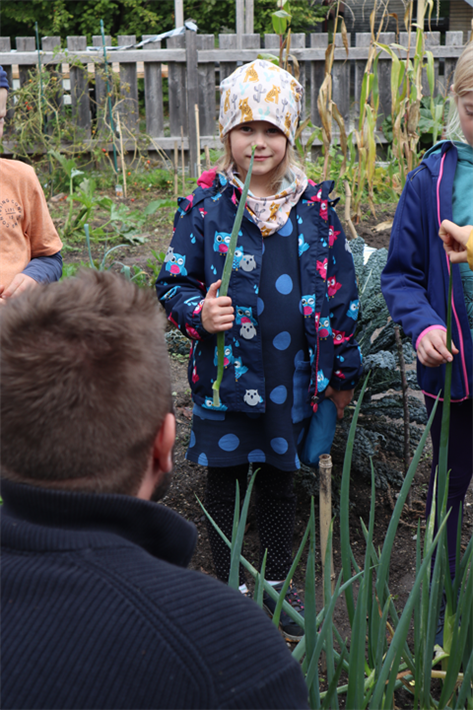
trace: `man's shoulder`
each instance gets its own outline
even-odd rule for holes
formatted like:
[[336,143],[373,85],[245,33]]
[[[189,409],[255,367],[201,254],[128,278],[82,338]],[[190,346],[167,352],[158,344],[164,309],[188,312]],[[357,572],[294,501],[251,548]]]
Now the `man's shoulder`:
[[[115,559],[108,569],[112,577],[117,571],[116,586],[120,595],[131,581],[131,597],[123,601],[127,605],[131,600],[137,613],[143,620],[143,628],[147,628],[148,644],[160,655],[163,668],[167,666],[170,675],[176,667],[185,668],[186,682],[198,689],[204,685],[208,694],[206,702],[231,707],[249,706],[244,698],[248,698],[251,707],[271,708],[288,707],[305,707],[306,690],[299,664],[293,660],[279,632],[255,602],[208,575],[152,558],[142,557],[140,566],[131,561],[132,552],[129,548],[123,558],[123,551],[116,551]],[[133,574],[130,568],[130,561],[136,565]]]

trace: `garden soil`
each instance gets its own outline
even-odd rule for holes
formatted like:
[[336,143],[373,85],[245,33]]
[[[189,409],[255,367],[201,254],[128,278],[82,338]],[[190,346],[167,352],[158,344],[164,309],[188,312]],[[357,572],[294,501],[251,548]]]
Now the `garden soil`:
[[[205,468],[186,460],[185,456],[191,429],[192,405],[187,376],[187,364],[185,356],[172,354],[171,359],[171,375],[177,423],[174,475],[170,488],[162,503],[177,511],[197,527],[198,539],[190,567],[205,574],[215,576],[207,534],[205,517],[197,499],[204,500]],[[401,613],[414,583],[417,527],[419,520],[423,536],[425,505],[431,465],[431,452],[428,444],[412,485],[410,508],[406,505],[402,514],[391,557],[390,588],[397,610]],[[164,211],[151,220],[149,231],[143,235],[147,240],[142,244],[125,248],[115,257],[122,263],[139,266],[147,271],[151,250],[166,251],[172,232],[172,210]],[[350,530],[353,552],[359,566],[364,567],[365,547],[361,519],[368,525],[371,500],[370,476],[357,477],[352,475],[350,487]],[[376,215],[365,209],[361,222],[356,227],[357,234],[363,238],[369,247],[380,248],[389,246],[390,230],[395,207],[389,204],[384,207],[377,207]],[[376,549],[382,548],[398,491],[392,488],[376,491],[375,510],[374,543]],[[339,575],[341,564],[338,507],[338,494],[343,462],[335,457],[332,476],[334,521],[333,551],[335,575]],[[297,507],[294,541],[294,552],[298,548],[309,518],[311,497],[306,486],[301,485],[300,478],[296,477]],[[259,547],[254,508],[250,507],[242,554],[255,566],[259,568]],[[465,508],[465,517],[462,532],[462,548],[466,545],[473,531],[473,493],[470,486]],[[334,621],[343,639],[351,635],[344,600],[340,599],[335,609]],[[322,608],[320,548],[317,544],[316,568],[317,600],[318,610]],[[66,252],[65,261],[87,261],[86,252],[82,247]],[[305,588],[305,564],[301,563],[293,579],[300,590]],[[409,707],[409,693],[397,698],[397,707]],[[318,493],[315,497],[316,516],[318,521]],[[139,208],[141,200],[137,199],[130,207]],[[98,258],[103,246],[96,248]],[[315,491],[319,488],[314,477]]]

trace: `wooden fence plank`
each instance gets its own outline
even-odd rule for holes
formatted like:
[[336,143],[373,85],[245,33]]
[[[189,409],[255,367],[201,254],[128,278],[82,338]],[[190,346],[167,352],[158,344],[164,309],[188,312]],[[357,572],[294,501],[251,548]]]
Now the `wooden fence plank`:
[[[107,90],[106,71],[105,63],[103,60],[103,50],[96,52],[95,61],[95,104],[96,124],[95,129],[98,136],[105,131],[110,131],[110,125],[108,101]],[[92,43],[94,47],[103,47],[103,40],[101,35],[94,35],[92,38]],[[110,35],[105,35],[105,45],[110,46],[112,41]],[[111,63],[108,66],[108,72],[112,73]],[[111,62],[111,57],[107,53],[107,61]],[[113,78],[110,76],[109,81]]]
[[[90,138],[91,128],[91,119],[90,108],[87,67],[70,66],[70,76],[72,115],[78,127],[83,130],[86,136]],[[67,49],[73,51],[86,49],[86,37],[78,36],[69,36],[67,39]]]
[[57,48],[55,47],[61,47],[61,37],[57,36],[44,36],[41,41],[41,47],[43,51],[52,52]]
[[[53,111],[46,112],[44,117],[46,131],[50,136],[54,130],[55,112],[60,112],[63,105],[63,96],[64,94],[62,80],[62,69],[61,64],[57,65],[52,63],[48,67],[48,69],[57,86],[57,90],[51,98],[51,100]],[[47,37],[43,37],[41,42],[42,50],[47,51],[52,51],[57,47],[61,47],[61,38],[57,36],[51,36]]]
[[[212,135],[215,129],[216,103],[215,70],[215,62],[208,62],[206,63],[199,63],[197,68],[198,72],[198,97],[200,129],[200,134],[204,136]],[[196,45],[197,49],[212,49],[214,46],[214,35],[196,35]]]
[[[391,87],[391,60],[385,52],[382,52],[378,61],[378,76],[379,98],[379,114],[378,126],[380,126],[386,117],[390,115],[392,110]],[[380,33],[379,42],[383,44],[388,45],[395,42],[395,32]]]
[[[363,59],[354,61],[354,110],[353,114],[356,124],[358,124],[360,109],[360,99],[364,74],[365,74],[366,60]],[[356,47],[361,47],[370,48],[372,37],[370,32],[364,32],[362,33],[356,33],[355,40]]]
[[[243,35],[242,40],[243,49],[239,52],[242,53],[250,49],[251,53],[251,58],[247,57],[244,63],[252,61],[257,58],[260,51],[260,35],[256,33]],[[234,50],[236,45],[236,35],[228,34],[219,34],[220,50],[224,50],[225,52]],[[237,62],[231,62],[221,61],[219,64],[219,84],[232,73],[237,67]],[[218,120],[220,97],[220,92],[217,93],[217,104],[216,111]],[[201,56],[205,56],[206,52],[203,50],[198,53],[199,61]],[[218,135],[218,124],[215,130]]]
[[[161,62],[146,62],[144,66],[145,99],[146,117],[146,130],[149,135],[155,137],[160,137],[164,135],[163,93],[162,72],[162,66]],[[146,45],[147,49],[157,50],[161,48],[161,42],[153,42]],[[151,38],[155,35],[143,35],[141,39],[145,40]]]
[[[336,104],[346,124],[348,124],[350,108],[350,63],[348,60],[349,54],[345,54],[344,60],[334,60],[332,72],[332,86],[333,100]],[[342,35],[337,33],[335,39],[335,47],[343,47]],[[348,44],[350,44],[350,36],[348,36]]]
[[175,0],[174,4],[175,18],[175,24],[176,28],[184,25],[184,3],[183,5],[184,0]]
[[277,56],[279,56],[280,46],[280,37],[278,34],[268,33],[264,35],[264,49],[271,52]]
[[245,34],[249,35],[254,33],[254,0],[246,0],[245,5]]
[[237,46],[240,50],[242,47],[242,38],[245,30],[244,23],[244,0],[236,0],[236,26]]
[[[237,50],[237,36],[234,34],[219,34],[219,50]],[[220,75],[219,79],[220,83],[232,73],[237,68],[237,61],[225,61],[220,61],[219,67]]]
[[[325,78],[325,56],[322,59],[310,62],[310,92],[311,120],[315,127],[322,125],[317,106],[317,101],[319,90]],[[316,49],[326,48],[328,39],[327,33],[311,33],[310,38],[311,48]]]
[[197,157],[200,152],[200,145],[197,144],[197,134],[196,105],[198,108],[199,102],[198,71],[197,68],[197,42],[196,33],[188,30],[187,29],[185,38],[186,42],[187,73],[187,105],[188,125],[189,147],[189,171],[190,177],[197,177]]
[[[136,62],[131,63],[120,63],[120,75],[121,93],[124,97],[118,107],[120,118],[120,123],[125,132],[122,139],[125,139],[126,129],[134,133],[138,133],[139,127],[138,88]],[[117,39],[119,46],[136,43],[136,35],[118,35]]]
[[250,33],[243,35],[242,42],[242,50],[255,50],[259,51],[260,47],[260,35],[257,33]]
[[[307,103],[306,84],[306,62],[302,60],[299,64],[299,81],[303,88],[304,93],[301,113],[301,119],[302,121],[306,119],[307,115],[310,115],[310,107]],[[306,35],[303,33],[295,33],[291,35],[291,41],[290,54],[293,54],[295,49],[301,48],[305,48],[306,42]]]
[[[430,32],[425,34],[425,49],[431,51],[435,48],[440,48],[440,32],[436,31],[437,32]],[[428,82],[426,70],[423,73],[423,92],[424,96],[430,96],[431,94]],[[439,71],[439,59],[434,57],[434,86],[437,87],[438,85]],[[434,89],[434,94],[436,93]]]
[[[457,60],[446,57],[444,63],[444,91],[448,93],[453,82],[454,72]],[[446,34],[445,50],[446,54],[453,47],[462,47],[463,43],[463,31],[448,31]]]
[[[187,108],[187,87],[186,76],[185,53],[183,62],[169,61],[168,66],[169,111],[170,132],[171,136],[181,136],[181,125],[186,136],[188,133]],[[181,35],[179,36],[171,37],[167,39],[167,48],[172,49],[185,48],[185,36]]]
[[[238,44],[237,35],[233,34],[219,34],[219,49],[211,51],[207,50],[202,50],[198,52],[198,61],[219,61],[219,84],[237,68],[238,59],[245,63],[250,62],[256,59],[260,49],[260,35],[256,33],[251,34],[244,34],[242,38],[242,48],[238,50]],[[220,53],[221,60],[215,57]]]
[[[16,48],[18,52],[29,52],[27,53],[35,52],[36,46],[36,41],[34,37],[16,37]],[[28,80],[28,73],[31,68],[30,66],[19,63],[19,74],[20,86],[23,86]],[[37,56],[32,63],[37,64]]]

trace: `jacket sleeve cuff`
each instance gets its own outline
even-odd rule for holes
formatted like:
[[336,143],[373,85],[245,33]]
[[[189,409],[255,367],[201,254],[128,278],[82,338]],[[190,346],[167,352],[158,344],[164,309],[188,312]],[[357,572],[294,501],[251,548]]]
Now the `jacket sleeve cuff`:
[[202,323],[202,307],[205,299],[203,298],[195,308],[190,316],[189,321],[185,323],[186,334],[192,339],[197,340],[205,340],[213,336],[214,334],[208,332],[204,327]]
[[429,331],[436,330],[441,330],[445,332],[447,331],[446,327],[440,324],[438,324],[430,326],[422,331],[418,337],[415,344],[415,350],[417,351],[419,345],[421,340]]

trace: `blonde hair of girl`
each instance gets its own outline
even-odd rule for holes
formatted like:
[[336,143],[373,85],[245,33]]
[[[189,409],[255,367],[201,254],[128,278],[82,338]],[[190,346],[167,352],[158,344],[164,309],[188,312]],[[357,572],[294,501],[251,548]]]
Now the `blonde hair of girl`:
[[460,56],[457,63],[454,74],[454,82],[451,87],[450,103],[446,129],[446,135],[448,139],[468,143],[463,133],[461,126],[457,108],[457,99],[473,90],[473,41],[470,41]]
[[[285,157],[279,165],[274,171],[270,179],[270,186],[274,194],[276,194],[283,179],[292,166],[303,169],[297,157],[293,146],[287,141]],[[225,172],[234,165],[234,160],[231,152],[230,133],[223,137],[223,154],[216,163],[216,167],[219,172]]]

